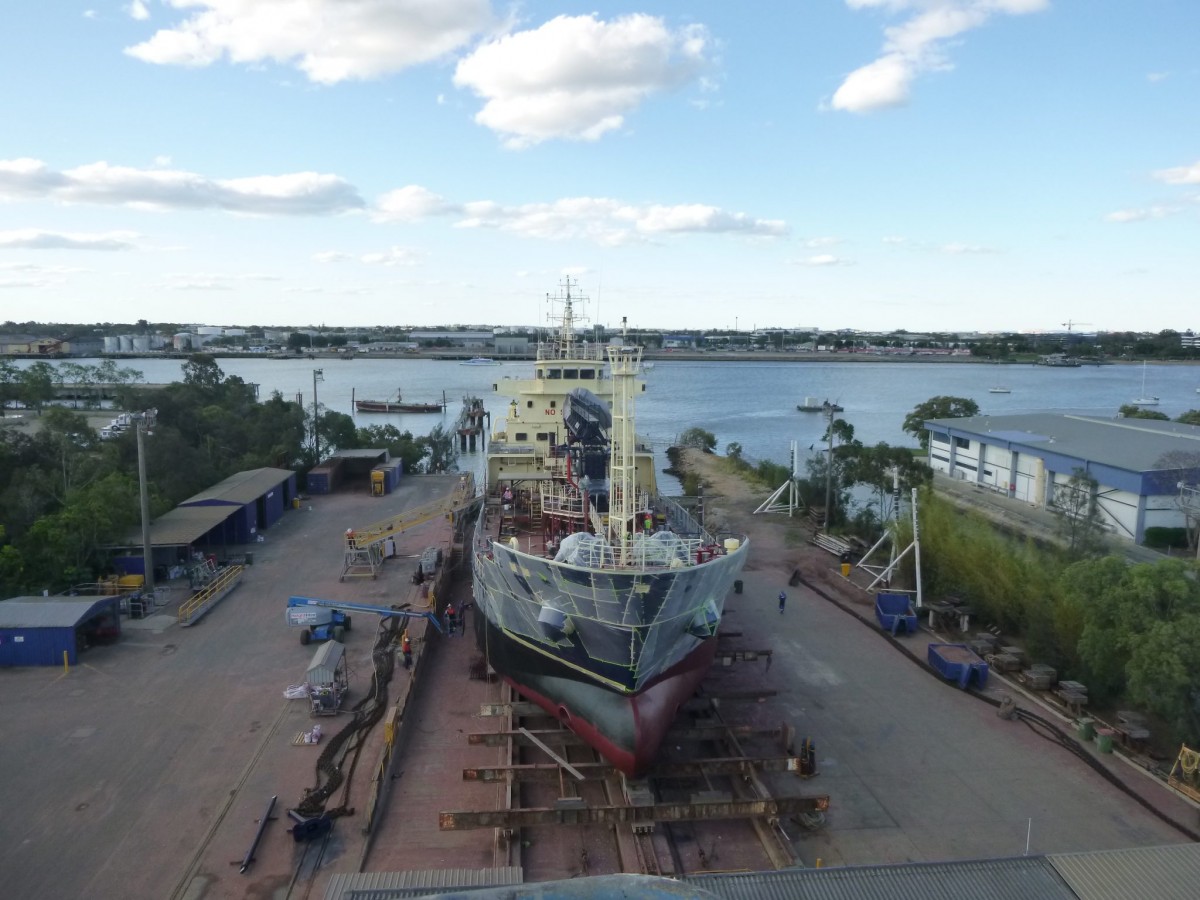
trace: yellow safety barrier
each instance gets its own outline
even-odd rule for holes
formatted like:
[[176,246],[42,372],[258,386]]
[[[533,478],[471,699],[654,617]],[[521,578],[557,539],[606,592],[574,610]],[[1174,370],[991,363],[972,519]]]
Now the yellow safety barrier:
[[177,620],[181,626],[190,625],[213,605],[221,599],[239,582],[243,572],[243,567],[239,565],[229,567],[222,572],[208,585],[181,605],[177,615]]

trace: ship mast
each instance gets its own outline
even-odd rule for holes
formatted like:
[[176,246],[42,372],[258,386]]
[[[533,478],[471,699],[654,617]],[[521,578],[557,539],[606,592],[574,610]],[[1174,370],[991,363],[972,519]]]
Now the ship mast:
[[636,529],[636,445],[634,412],[636,379],[640,368],[642,348],[635,346],[609,346],[607,352],[614,385],[611,439],[609,540],[614,549],[618,566],[629,565],[631,529]]
[[577,288],[578,282],[567,276],[560,286],[560,292],[556,295],[547,294],[547,301],[554,303],[562,303],[563,307],[561,314],[550,313],[551,320],[558,318],[560,322],[557,338],[551,349],[551,358],[569,359],[574,357],[575,331],[576,321],[584,321],[583,317],[575,315],[574,306],[577,299],[582,302],[587,298],[582,296],[572,296],[572,288]]

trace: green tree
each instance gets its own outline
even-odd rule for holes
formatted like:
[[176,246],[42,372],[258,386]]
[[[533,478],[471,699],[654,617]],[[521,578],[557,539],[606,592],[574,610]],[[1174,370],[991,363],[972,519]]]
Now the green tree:
[[428,436],[419,439],[425,450],[425,456],[423,464],[423,471],[427,473],[437,473],[458,471],[457,453],[453,433],[440,424],[434,427]]
[[192,355],[182,366],[184,384],[202,391],[213,392],[222,384],[224,375],[214,357],[207,354],[197,353]]
[[917,439],[923,449],[928,449],[929,433],[923,425],[927,420],[936,419],[968,417],[979,415],[979,405],[972,399],[960,397],[938,395],[918,405],[904,418],[902,430]]
[[357,429],[355,446],[361,448],[386,448],[392,458],[401,459],[404,472],[418,472],[425,453],[425,446],[408,431],[401,431],[393,425],[373,425]]
[[54,396],[54,388],[56,376],[54,367],[45,361],[37,361],[21,372],[19,378],[19,397],[22,403],[37,410],[39,417],[43,408]]
[[698,427],[693,427],[684,431],[677,440],[677,445],[681,447],[699,449],[707,453],[712,453],[716,447],[717,439],[715,435],[710,432]]
[[1161,412],[1155,410],[1145,409],[1134,404],[1124,404],[1119,407],[1118,416],[1128,418],[1169,421],[1169,416]]
[[0,359],[0,417],[4,417],[9,403],[18,398],[19,380],[19,371],[12,363],[4,359]]
[[1192,425],[1200,425],[1200,410],[1193,409],[1186,412],[1177,417],[1175,421],[1180,423]]
[[1075,468],[1067,482],[1054,485],[1051,507],[1058,520],[1059,531],[1067,544],[1068,555],[1073,558],[1091,555],[1103,550],[1104,519],[1095,499],[1099,483],[1081,468]]

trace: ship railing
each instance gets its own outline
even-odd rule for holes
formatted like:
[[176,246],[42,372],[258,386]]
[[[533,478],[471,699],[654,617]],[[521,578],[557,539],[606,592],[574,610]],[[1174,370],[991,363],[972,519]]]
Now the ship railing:
[[607,362],[606,344],[596,342],[586,343],[579,341],[572,344],[569,352],[564,352],[562,343],[558,341],[538,341],[536,355],[538,361],[567,360],[579,360],[597,362]]

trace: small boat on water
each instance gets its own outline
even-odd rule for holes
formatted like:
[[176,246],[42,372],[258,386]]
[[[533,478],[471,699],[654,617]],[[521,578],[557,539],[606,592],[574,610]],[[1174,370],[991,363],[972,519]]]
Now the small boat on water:
[[525,379],[504,379],[494,390],[510,398],[509,410],[488,441],[486,500],[473,537],[472,566],[477,641],[488,664],[526,699],[537,704],[627,775],[642,774],[651,764],[680,706],[690,697],[713,663],[725,599],[747,559],[746,535],[709,532],[683,505],[658,493],[652,444],[635,430],[635,402],[642,390],[642,347],[576,341],[573,280],[553,300],[561,311],[556,338],[538,342],[534,371]]
[[387,413],[431,413],[444,411],[445,406],[444,401],[440,403],[416,403],[403,401],[401,392],[397,391],[396,398],[392,400],[381,401],[375,400],[354,400],[356,412]]
[[1159,396],[1149,395],[1146,391],[1146,361],[1143,362],[1142,386],[1141,395],[1136,399],[1132,401],[1133,405],[1141,407],[1150,406],[1157,406],[1159,403]]
[[989,388],[989,393],[998,394],[1007,394],[1011,393],[1011,389],[1006,387],[996,386]]
[[478,366],[495,366],[500,364],[499,362],[491,358],[481,357],[476,357],[460,362],[461,365]]
[[836,403],[831,403],[827,399],[822,402],[818,402],[815,398],[810,397],[806,397],[803,404],[797,404],[797,410],[803,412],[840,412],[845,411],[843,407]]

